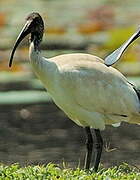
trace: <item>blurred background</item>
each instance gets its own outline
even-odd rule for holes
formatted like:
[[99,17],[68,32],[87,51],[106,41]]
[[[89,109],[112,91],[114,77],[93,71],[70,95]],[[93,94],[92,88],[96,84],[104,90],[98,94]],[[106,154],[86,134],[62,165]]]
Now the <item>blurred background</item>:
[[[29,44],[27,38],[22,44],[15,54],[14,63],[12,68],[8,68],[8,60],[13,44],[25,21],[25,17],[31,12],[36,11],[40,13],[43,17],[45,22],[45,32],[43,42],[41,47],[43,55],[49,57],[65,53],[80,52],[93,54],[103,58],[117,48],[136,31],[140,24],[140,11],[139,0],[127,0],[123,1],[119,0],[81,0],[77,1],[73,0],[26,0],[22,1],[18,0],[0,0],[0,162],[7,164],[18,162],[23,165],[32,164],[41,164],[50,162],[62,164],[64,163],[69,167],[83,166],[85,151],[85,138],[84,129],[78,126],[68,119],[62,111],[58,108],[54,104],[41,83],[35,76],[30,65],[28,58],[28,50]],[[122,126],[115,128],[109,126],[102,133],[104,140],[104,148],[101,162],[106,167],[119,164],[125,162],[135,166],[140,166],[140,127],[136,125],[130,125],[122,122]],[[128,77],[129,81],[140,87],[140,40],[137,40],[125,53],[119,62],[114,66]]]

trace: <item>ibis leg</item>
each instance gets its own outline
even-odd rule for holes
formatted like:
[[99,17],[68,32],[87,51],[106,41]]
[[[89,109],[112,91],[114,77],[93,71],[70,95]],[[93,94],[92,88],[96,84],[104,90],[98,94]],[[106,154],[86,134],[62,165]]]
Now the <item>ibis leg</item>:
[[87,139],[86,143],[87,151],[85,161],[85,169],[89,169],[90,167],[90,165],[92,157],[93,143],[92,133],[91,132],[90,127],[85,127],[86,135],[87,135]]
[[94,129],[96,137],[96,141],[95,146],[96,149],[95,156],[94,168],[95,172],[97,172],[101,157],[103,144],[103,140],[101,136],[100,131],[99,129]]

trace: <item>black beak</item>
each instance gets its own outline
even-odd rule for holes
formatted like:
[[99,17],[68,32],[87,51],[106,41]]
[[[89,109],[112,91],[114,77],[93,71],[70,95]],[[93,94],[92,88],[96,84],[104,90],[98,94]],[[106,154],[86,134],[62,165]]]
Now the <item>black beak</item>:
[[13,66],[12,65],[12,62],[14,54],[16,50],[16,49],[20,43],[27,35],[31,33],[31,27],[30,26],[32,21],[30,21],[28,20],[22,29],[18,37],[17,38],[17,39],[15,43],[12,51],[11,54],[9,62],[9,67]]
[[123,53],[132,42],[137,39],[140,35],[140,29],[132,35],[128,40],[117,49],[110,54],[110,55],[105,58],[105,64],[108,66],[110,66],[117,62],[119,60]]

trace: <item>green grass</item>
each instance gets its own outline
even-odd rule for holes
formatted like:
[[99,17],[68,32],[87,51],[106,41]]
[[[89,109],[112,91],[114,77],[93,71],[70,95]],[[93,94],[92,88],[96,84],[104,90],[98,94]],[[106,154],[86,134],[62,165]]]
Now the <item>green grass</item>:
[[0,180],[140,180],[140,169],[136,168],[124,163],[125,164],[119,165],[121,166],[116,166],[112,168],[104,169],[106,168],[100,168],[100,170],[96,173],[88,171],[81,170],[80,168],[75,169],[75,170],[68,168],[61,168],[58,166],[53,164],[43,165],[32,166],[22,167],[18,164],[13,164],[9,166],[8,166],[1,164],[0,167]]

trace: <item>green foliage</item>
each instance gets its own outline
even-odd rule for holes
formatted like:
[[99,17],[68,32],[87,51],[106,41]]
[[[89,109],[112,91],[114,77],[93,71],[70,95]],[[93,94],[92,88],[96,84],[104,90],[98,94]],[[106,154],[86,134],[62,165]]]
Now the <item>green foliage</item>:
[[140,170],[125,163],[119,166],[114,166],[116,167],[106,169],[102,168],[96,173],[88,171],[81,170],[80,168],[75,169],[75,170],[68,168],[60,168],[59,166],[49,163],[51,164],[46,165],[30,166],[24,167],[20,167],[20,165],[18,164],[13,164],[9,166],[1,165],[0,166],[0,180],[94,180],[121,180],[136,180],[140,179]]

